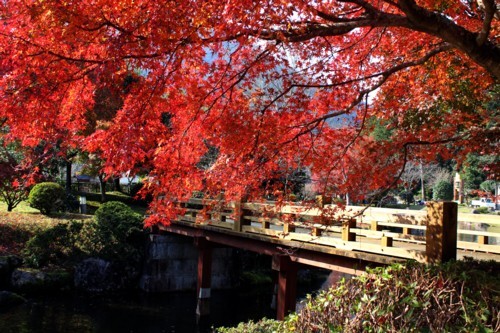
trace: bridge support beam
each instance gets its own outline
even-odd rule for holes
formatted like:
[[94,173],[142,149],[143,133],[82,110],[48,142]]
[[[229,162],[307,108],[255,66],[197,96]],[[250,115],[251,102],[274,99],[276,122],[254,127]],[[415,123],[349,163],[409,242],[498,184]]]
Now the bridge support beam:
[[201,317],[210,314],[211,282],[212,258],[213,245],[203,237],[197,237],[195,240],[195,244],[198,249],[197,283],[197,295],[198,299],[196,312],[198,317]]
[[296,287],[298,264],[292,261],[289,256],[279,255],[273,255],[272,262],[272,269],[278,272],[277,300],[276,304],[277,314],[277,320],[283,320],[289,312],[295,311],[296,305]]

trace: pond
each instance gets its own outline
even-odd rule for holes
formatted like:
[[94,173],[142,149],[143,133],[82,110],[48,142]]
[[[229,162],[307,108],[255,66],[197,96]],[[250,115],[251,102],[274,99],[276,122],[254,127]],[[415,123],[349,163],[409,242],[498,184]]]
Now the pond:
[[[496,225],[490,225],[486,223],[482,223],[480,224],[464,222],[458,222],[458,228],[465,230],[484,231],[498,233],[500,232],[500,226]],[[458,236],[458,240],[461,241],[472,242],[476,243],[479,236],[471,235],[466,235],[462,234]],[[488,244],[495,245],[500,244],[500,237],[489,237]]]
[[121,295],[94,297],[84,297],[73,295],[66,295],[32,298],[25,304],[0,313],[0,332],[5,333],[63,333],[94,332],[98,333],[127,332],[190,332],[203,333],[212,331],[211,327],[228,326],[233,326],[240,322],[252,319],[256,320],[265,317],[273,317],[274,313],[269,306],[272,296],[270,292],[266,290],[264,292],[254,291],[250,292],[236,291],[213,291],[210,304],[211,314],[198,321],[196,315],[196,298],[194,292],[173,292],[153,295],[136,292],[125,295]]
[[[48,296],[41,296],[29,298],[27,303],[6,311],[0,310],[0,333],[7,333],[121,333],[125,332],[170,333],[208,333],[213,331],[212,327],[235,326],[239,323],[264,318],[274,318],[277,312],[270,307],[273,296],[273,285],[265,284],[260,286],[249,286],[231,290],[212,290],[210,304],[210,314],[198,320],[196,314],[197,299],[194,291],[171,292],[158,294],[144,293],[139,291],[103,296],[83,296],[71,293]],[[301,270],[297,290],[298,302],[308,294],[323,288],[339,278],[338,274],[320,269]]]

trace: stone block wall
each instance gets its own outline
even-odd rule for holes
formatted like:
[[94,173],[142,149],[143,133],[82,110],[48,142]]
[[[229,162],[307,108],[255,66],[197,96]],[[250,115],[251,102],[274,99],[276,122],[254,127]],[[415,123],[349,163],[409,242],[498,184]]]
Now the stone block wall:
[[[151,234],[149,237],[144,264],[143,273],[140,280],[140,288],[145,291],[150,292],[162,292],[178,290],[195,290],[197,282],[197,265],[198,251],[193,242],[193,238],[176,235],[161,235]],[[212,258],[212,289],[222,289],[234,287],[234,277],[235,261],[234,250],[229,248],[214,248]]]

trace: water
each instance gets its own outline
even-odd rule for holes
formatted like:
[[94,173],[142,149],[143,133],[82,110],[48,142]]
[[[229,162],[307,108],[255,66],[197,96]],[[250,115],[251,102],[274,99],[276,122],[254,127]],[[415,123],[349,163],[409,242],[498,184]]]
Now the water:
[[[459,229],[479,231],[498,232],[500,227],[491,225],[484,223],[479,224],[473,223],[463,222],[459,222],[458,227]],[[466,235],[462,234],[458,236],[458,240],[461,241],[472,242],[476,243],[479,236],[471,235]],[[500,237],[489,237],[488,244],[495,245],[500,244]]]
[[102,297],[80,297],[72,295],[65,295],[30,299],[27,303],[6,311],[0,312],[0,333],[69,333],[90,332],[94,333],[133,332],[159,332],[204,333],[212,331],[211,327],[228,326],[233,326],[242,321],[246,321],[250,319],[257,320],[263,317],[274,317],[274,312],[269,306],[272,297],[271,290],[260,292],[254,292],[248,293],[237,291],[212,291],[212,298],[210,304],[211,311],[210,315],[198,321],[196,315],[196,298],[194,292],[174,292],[157,295],[135,293]]

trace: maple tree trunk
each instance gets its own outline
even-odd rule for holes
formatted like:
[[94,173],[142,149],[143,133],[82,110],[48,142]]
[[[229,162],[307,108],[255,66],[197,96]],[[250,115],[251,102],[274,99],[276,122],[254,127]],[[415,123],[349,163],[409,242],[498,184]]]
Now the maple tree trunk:
[[122,192],[122,189],[120,183],[120,177],[117,177],[113,178],[113,186],[115,191]]
[[103,174],[99,174],[98,178],[99,178],[100,191],[101,197],[101,202],[105,202],[106,200],[106,181]]
[[66,162],[66,180],[65,189],[67,194],[71,193],[72,177],[71,179],[72,173],[72,162],[68,160]]
[[420,167],[421,185],[421,189],[422,201],[425,201],[425,187],[424,178],[423,167],[422,163],[420,163]]

